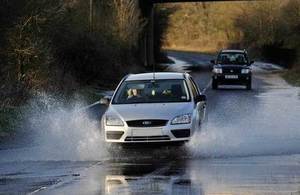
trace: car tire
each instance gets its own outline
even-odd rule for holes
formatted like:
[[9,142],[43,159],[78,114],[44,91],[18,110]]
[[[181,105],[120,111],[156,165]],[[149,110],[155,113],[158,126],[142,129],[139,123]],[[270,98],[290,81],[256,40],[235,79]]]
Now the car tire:
[[246,85],[246,89],[249,90],[253,89],[252,88],[252,84],[250,80]]
[[217,81],[213,80],[212,83],[212,89],[214,90],[218,89],[218,86]]

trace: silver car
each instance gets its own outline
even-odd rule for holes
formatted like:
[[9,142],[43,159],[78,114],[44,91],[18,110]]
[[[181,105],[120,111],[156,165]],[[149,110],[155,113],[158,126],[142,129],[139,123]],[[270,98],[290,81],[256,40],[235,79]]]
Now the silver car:
[[199,130],[205,116],[206,104],[206,96],[201,94],[196,84],[191,76],[186,73],[153,73],[133,74],[129,75],[122,79],[111,99],[108,97],[101,99],[101,102],[108,105],[108,109],[102,117],[102,126],[105,132],[105,138],[106,142],[117,143],[155,143],[159,142],[164,143],[189,141],[194,132]]

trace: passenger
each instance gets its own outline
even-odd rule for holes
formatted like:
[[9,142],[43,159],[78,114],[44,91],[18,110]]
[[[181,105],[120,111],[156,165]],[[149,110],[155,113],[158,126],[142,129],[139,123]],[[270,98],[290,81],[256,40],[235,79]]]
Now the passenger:
[[245,60],[243,56],[241,55],[239,55],[236,61],[237,61],[238,64],[244,64],[245,62]]
[[167,96],[171,96],[172,95],[172,91],[169,89],[165,89],[162,93],[162,95]]
[[172,84],[171,89],[172,96],[177,98],[182,96],[182,90],[181,85],[173,85]]

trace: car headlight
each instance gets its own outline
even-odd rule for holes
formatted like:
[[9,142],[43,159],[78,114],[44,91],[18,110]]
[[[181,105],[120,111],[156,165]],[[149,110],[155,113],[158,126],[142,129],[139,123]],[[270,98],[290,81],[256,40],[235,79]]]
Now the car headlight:
[[242,69],[241,72],[243,74],[249,74],[250,73],[250,69]]
[[191,114],[183,114],[185,115],[181,115],[176,117],[171,121],[171,125],[186,124],[192,123],[191,122]]
[[111,115],[107,115],[105,119],[106,119],[106,125],[109,126],[124,126],[124,123],[123,122],[119,117]]
[[214,73],[218,74],[222,74],[222,68],[214,68],[213,71]]

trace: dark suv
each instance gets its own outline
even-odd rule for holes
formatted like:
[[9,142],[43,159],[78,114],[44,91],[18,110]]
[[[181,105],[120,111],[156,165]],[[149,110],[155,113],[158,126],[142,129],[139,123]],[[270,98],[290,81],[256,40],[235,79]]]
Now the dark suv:
[[219,84],[220,85],[245,85],[248,90],[251,90],[252,86],[252,78],[251,80],[252,75],[250,66],[253,62],[254,61],[249,62],[248,56],[246,50],[221,50],[218,55],[216,60],[214,60],[210,61],[214,64],[213,68],[212,83],[212,87],[213,89],[217,89]]

